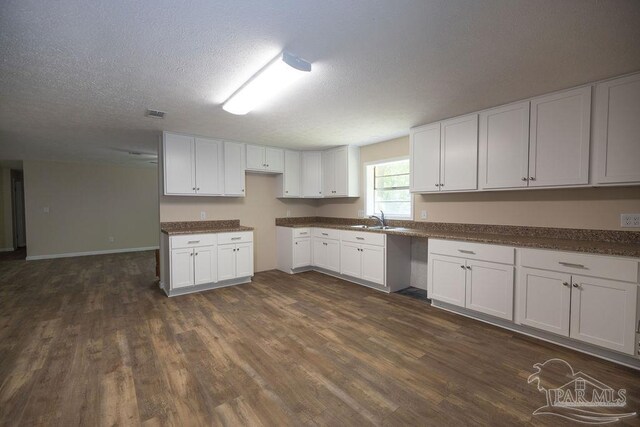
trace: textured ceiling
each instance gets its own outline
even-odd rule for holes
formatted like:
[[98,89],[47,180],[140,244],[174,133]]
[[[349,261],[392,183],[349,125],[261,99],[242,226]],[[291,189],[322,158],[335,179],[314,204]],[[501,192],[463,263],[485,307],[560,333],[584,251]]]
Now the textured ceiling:
[[[310,0],[188,1],[164,0],[53,1],[3,0],[0,4],[0,159],[101,159],[115,161],[131,159],[127,151],[155,152],[159,130],[171,130],[242,141],[297,148],[313,148],[343,144],[367,144],[407,134],[412,126],[607,77],[640,70],[640,1],[553,0],[327,1]],[[220,104],[248,78],[284,48],[314,64],[309,78],[265,107],[240,117],[223,112]],[[164,121],[143,116],[147,107],[168,112]]]

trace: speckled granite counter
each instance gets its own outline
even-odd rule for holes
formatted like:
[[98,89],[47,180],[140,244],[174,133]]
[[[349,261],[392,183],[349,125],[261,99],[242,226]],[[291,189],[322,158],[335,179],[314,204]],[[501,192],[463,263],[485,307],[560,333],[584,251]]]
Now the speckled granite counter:
[[245,231],[253,231],[252,227],[241,226],[239,220],[219,220],[215,221],[200,221],[178,222],[164,222],[160,224],[161,232],[170,235],[180,235],[188,234],[211,233],[232,232]]
[[[640,232],[536,227],[503,226],[495,225],[438,223],[390,220],[388,225],[401,228],[382,230],[359,230],[364,231],[419,238],[432,238],[468,241],[524,247],[624,256],[640,258]],[[320,227],[355,231],[352,225],[362,224],[375,225],[376,221],[368,219],[313,217],[303,217],[299,218],[276,218],[276,226],[295,227]]]

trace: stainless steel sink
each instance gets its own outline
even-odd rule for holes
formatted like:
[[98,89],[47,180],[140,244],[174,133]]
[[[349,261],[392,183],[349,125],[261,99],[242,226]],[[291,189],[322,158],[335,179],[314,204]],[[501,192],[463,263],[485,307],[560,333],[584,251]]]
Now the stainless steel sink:
[[366,229],[375,230],[401,230],[405,228],[403,227],[383,226],[378,225],[374,226],[364,225],[353,225],[352,228]]

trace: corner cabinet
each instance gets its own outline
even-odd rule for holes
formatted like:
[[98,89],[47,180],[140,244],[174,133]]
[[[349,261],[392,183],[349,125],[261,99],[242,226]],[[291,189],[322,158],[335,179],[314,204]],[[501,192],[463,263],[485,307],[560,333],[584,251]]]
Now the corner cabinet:
[[161,287],[168,296],[172,296],[248,282],[253,274],[253,232],[238,232],[236,233],[214,233],[181,235],[169,236],[163,233],[160,240],[161,264]]
[[272,173],[282,173],[284,170],[284,150],[276,148],[251,145],[246,145],[246,170],[250,171]]
[[245,188],[245,153],[244,144],[229,142],[224,142],[224,179],[225,195],[230,196],[243,197],[246,195]]
[[301,166],[302,170],[301,177],[301,188],[302,197],[311,198],[322,198],[322,153],[315,151],[304,151],[301,155]]
[[432,192],[469,191],[477,189],[478,137],[478,117],[476,113],[413,129],[410,134],[411,181],[410,185],[411,191],[423,193]]
[[298,151],[284,150],[284,169],[283,174],[277,176],[277,186],[276,197],[281,198],[299,198],[301,195],[301,153]]
[[595,181],[599,184],[640,184],[640,73],[596,84],[595,94],[594,139],[596,160],[595,165]]
[[353,146],[343,146],[333,149],[327,150],[322,153],[322,189],[324,198],[335,197],[359,197],[359,170],[360,162],[359,147]]

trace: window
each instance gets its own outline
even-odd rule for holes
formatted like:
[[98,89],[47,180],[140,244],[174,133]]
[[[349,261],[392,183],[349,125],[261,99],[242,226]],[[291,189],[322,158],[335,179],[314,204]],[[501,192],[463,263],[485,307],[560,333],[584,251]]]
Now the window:
[[410,164],[408,158],[403,158],[373,163],[366,165],[366,215],[379,215],[381,210],[384,211],[385,216],[389,218],[408,219],[412,219],[412,197],[409,188],[409,179]]

